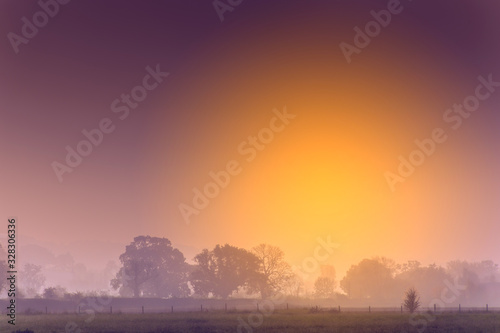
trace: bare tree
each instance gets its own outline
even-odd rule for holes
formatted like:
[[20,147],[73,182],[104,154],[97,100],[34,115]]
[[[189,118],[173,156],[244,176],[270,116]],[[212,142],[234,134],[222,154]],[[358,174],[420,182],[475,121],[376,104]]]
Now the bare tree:
[[405,296],[404,302],[404,306],[410,313],[414,313],[420,306],[420,296],[419,298],[417,291],[413,288],[411,288],[406,291]]
[[252,253],[258,258],[259,267],[258,271],[259,275],[259,279],[256,288],[260,293],[262,298],[267,298],[283,290],[293,275],[290,265],[284,260],[284,252],[278,247],[266,244],[260,244],[252,249]]

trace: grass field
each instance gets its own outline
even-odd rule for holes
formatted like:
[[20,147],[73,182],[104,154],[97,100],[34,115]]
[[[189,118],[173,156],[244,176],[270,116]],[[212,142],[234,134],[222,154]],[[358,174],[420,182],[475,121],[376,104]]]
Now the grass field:
[[[265,333],[294,332],[418,332],[422,326],[411,325],[411,318],[409,314],[391,313],[346,313],[326,312],[312,313],[307,310],[277,311],[266,317],[260,313],[254,312],[225,313],[221,312],[153,314],[98,314],[93,318],[87,315],[66,314],[40,315],[19,315],[15,327],[8,324],[5,316],[0,324],[0,332],[14,332],[28,329],[38,333],[68,332],[81,333],[91,333],[146,332],[150,333],[171,332],[219,332],[260,332]],[[500,332],[500,313],[445,313],[434,316],[428,315],[427,320],[423,315],[412,319],[426,322],[426,327],[422,332]],[[84,321],[89,318],[88,324]]]

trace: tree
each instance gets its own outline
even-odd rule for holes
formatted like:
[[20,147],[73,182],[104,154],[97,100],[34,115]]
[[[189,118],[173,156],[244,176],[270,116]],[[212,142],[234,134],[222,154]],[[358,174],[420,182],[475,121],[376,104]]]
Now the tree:
[[323,298],[328,298],[333,296],[335,291],[335,286],[334,281],[332,278],[326,277],[318,277],[315,282],[314,284],[314,288],[316,297]]
[[20,282],[27,297],[33,297],[37,295],[40,291],[44,284],[46,279],[42,272],[42,266],[27,263],[24,267],[21,273],[21,278]]
[[197,265],[191,275],[191,282],[196,294],[206,297],[210,294],[222,298],[226,298],[234,292],[242,288],[247,288],[252,285],[254,285],[257,278],[258,262],[258,258],[253,254],[244,249],[225,244],[224,246],[216,245],[212,251],[205,249],[194,258]]
[[294,273],[293,273],[291,277],[287,282],[284,288],[284,292],[288,295],[296,297],[299,297],[302,292],[303,294],[304,286],[304,282],[302,278],[298,275]]
[[127,246],[125,252],[119,257],[122,265],[116,276],[111,282],[112,288],[119,289],[121,296],[126,296],[133,295],[134,297],[147,296],[170,297],[181,297],[189,295],[189,289],[187,283],[187,266],[184,255],[177,249],[173,248],[170,241],[164,238],[145,236],[134,237],[134,241]]
[[[8,266],[6,261],[4,260],[0,260],[0,293],[7,285],[7,276]],[[0,246],[0,258],[7,258],[7,254],[6,253],[3,249],[1,245]]]
[[258,258],[258,278],[252,289],[258,291],[263,299],[274,295],[284,289],[289,281],[293,276],[291,266],[284,260],[284,253],[280,248],[266,244],[260,244],[252,249],[252,253]]
[[53,287],[45,288],[43,292],[43,298],[48,299],[61,299],[63,298],[65,293],[66,293],[66,289],[60,286],[55,286],[57,287]]
[[444,268],[433,264],[426,266],[422,266],[417,262],[408,262],[408,264],[403,264],[402,272],[396,276],[394,287],[398,289],[398,294],[400,295],[406,291],[409,287],[413,287],[419,291],[419,296],[424,303],[430,302],[432,299],[441,297],[443,288],[443,281],[452,279],[446,272]]
[[376,259],[363,259],[358,265],[354,265],[350,267],[345,276],[340,283],[340,287],[346,292],[349,297],[354,298],[386,299],[393,285],[393,271],[391,267],[387,267],[383,263]]
[[419,298],[417,291],[413,288],[411,288],[406,291],[405,295],[404,304],[403,304],[406,310],[407,309],[410,313],[414,313],[420,306],[420,296]]

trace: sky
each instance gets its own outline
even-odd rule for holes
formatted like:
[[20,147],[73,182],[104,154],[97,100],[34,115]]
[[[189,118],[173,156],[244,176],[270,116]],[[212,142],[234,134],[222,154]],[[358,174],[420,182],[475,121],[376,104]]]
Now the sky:
[[[36,14],[43,10],[37,1],[0,1],[0,136],[0,209],[6,235],[8,217],[17,217],[19,240],[26,262],[42,247],[56,254],[68,253],[87,267],[103,268],[109,260],[115,260],[138,234],[168,238],[190,261],[201,249],[227,243],[248,249],[263,242],[282,247],[290,264],[301,265],[328,238],[338,246],[323,263],[334,265],[340,275],[363,258],[385,256],[400,262],[417,259],[424,263],[445,263],[453,259],[499,261],[500,179],[497,175],[500,164],[500,90],[493,82],[500,82],[500,49],[498,40],[500,4],[495,0],[474,1],[345,1],[245,0],[221,14],[211,1],[73,1],[48,8],[52,16]],[[453,107],[467,100],[476,111],[454,112]],[[23,26],[36,20],[42,25],[35,32]],[[86,156],[68,158],[68,150],[83,151]],[[419,164],[406,170],[400,158]],[[484,98],[475,106],[472,96],[479,93]],[[219,175],[222,186],[214,182],[211,172]],[[82,132],[94,133],[93,145]],[[208,190],[209,197],[203,200],[198,193]],[[424,142],[425,154],[414,141]],[[384,24],[375,23],[374,13]]]

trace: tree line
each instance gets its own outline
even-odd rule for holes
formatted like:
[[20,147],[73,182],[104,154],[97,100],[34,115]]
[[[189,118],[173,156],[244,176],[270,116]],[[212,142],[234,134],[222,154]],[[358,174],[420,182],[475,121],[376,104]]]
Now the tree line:
[[[254,297],[267,298],[282,294],[295,297],[335,298],[343,303],[357,301],[380,305],[385,304],[399,304],[402,297],[409,288],[416,289],[423,303],[433,299],[442,299],[447,304],[483,304],[489,300],[500,300],[500,276],[497,264],[491,261],[471,262],[457,260],[448,262],[445,267],[433,264],[425,266],[417,261],[411,261],[401,264],[383,257],[364,259],[350,267],[342,279],[336,280],[334,266],[322,266],[314,283],[314,287],[312,292],[305,287],[305,283],[286,260],[284,252],[276,246],[261,244],[249,250],[227,244],[217,245],[212,249],[204,249],[194,257],[194,264],[188,264],[182,252],[172,246],[171,242],[165,238],[145,236],[137,236],[125,249],[119,258],[121,266],[110,284],[122,297],[205,298]],[[41,296],[38,292],[45,283],[45,278],[41,272],[42,267],[30,263],[25,265],[20,274],[23,278],[22,293],[24,297],[67,298],[81,296],[82,293],[69,294],[63,287],[49,287],[44,289]],[[7,271],[5,261],[0,261],[0,273]],[[5,278],[0,278],[0,292],[6,288]],[[0,253],[4,252],[0,246]]]
[[[276,246],[261,244],[249,250],[229,245],[217,245],[211,250],[205,249],[195,256],[193,265],[187,264],[184,256],[179,250],[174,248],[168,239],[146,236],[139,236],[129,245],[120,257],[121,267],[111,284],[122,296],[139,297],[209,297],[224,298],[251,295],[263,298],[271,297],[281,293],[297,296],[304,295],[304,283],[285,260],[284,252]],[[326,266],[314,283],[314,292],[311,296],[326,298],[337,297],[354,300],[371,300],[381,303],[399,301],[408,288],[415,288],[423,300],[442,297],[448,284],[454,293],[445,298],[453,303],[462,300],[473,302],[483,300],[496,295],[500,296],[500,277],[497,264],[491,261],[474,262],[458,261],[449,261],[445,268],[434,264],[426,266],[417,261],[410,261],[400,264],[383,257],[373,257],[352,265],[340,281],[336,280],[334,267]]]
[[285,261],[284,252],[277,247],[265,244],[259,245],[250,250],[228,245],[216,245],[212,250],[204,249],[194,257],[195,265],[188,264],[183,254],[177,249],[172,247],[171,243],[168,239],[146,236],[135,237],[133,242],[127,246],[125,251],[119,258],[122,266],[111,283],[112,287],[119,291],[120,295],[138,297],[185,297],[189,296],[226,298],[235,293],[258,294],[264,299],[284,290],[294,276],[290,265]]

